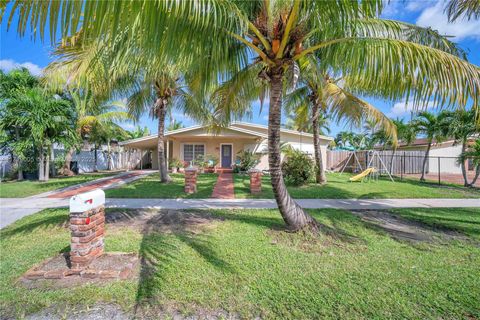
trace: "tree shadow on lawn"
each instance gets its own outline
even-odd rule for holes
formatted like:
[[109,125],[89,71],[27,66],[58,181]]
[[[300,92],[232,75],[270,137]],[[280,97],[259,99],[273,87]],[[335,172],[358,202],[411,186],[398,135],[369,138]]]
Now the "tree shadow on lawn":
[[442,226],[437,226],[425,223],[416,219],[411,219],[397,215],[387,210],[351,210],[350,213],[358,218],[365,228],[369,229],[383,236],[387,235],[394,240],[403,244],[411,244],[415,249],[425,250],[425,247],[418,247],[418,244],[424,243],[431,244],[439,244],[456,240],[469,243],[476,242],[463,233],[459,229]]
[[156,293],[161,292],[162,288],[167,281],[164,270],[173,267],[177,264],[182,262],[182,251],[191,249],[195,255],[199,256],[207,263],[224,273],[234,273],[236,268],[220,257],[214,248],[212,237],[208,231],[216,227],[223,219],[206,211],[198,211],[162,210],[145,222],[142,232],[143,236],[140,247],[140,254],[141,268],[138,289],[136,298],[135,313],[140,312],[144,304],[154,303]]
[[[158,214],[149,219],[142,230],[143,236],[140,247],[141,270],[139,280],[135,310],[136,314],[141,314],[144,305],[155,305],[156,296],[160,296],[163,288],[166,284],[170,283],[166,277],[176,265],[184,263],[185,250],[191,250],[216,270],[227,274],[238,273],[234,261],[228,261],[221,257],[215,247],[216,240],[210,231],[218,227],[219,223],[230,221],[238,222],[260,227],[260,229],[270,233],[280,234],[285,237],[298,237],[302,240],[303,235],[285,232],[285,225],[280,216],[276,217],[272,214],[265,214],[266,210],[242,210],[220,210],[212,212],[204,210],[161,210]],[[326,217],[330,226],[322,225],[321,231],[335,238],[336,246],[340,242],[363,244],[364,240],[352,233],[345,230],[343,224],[353,221],[358,224],[356,217],[336,214]],[[320,242],[326,239],[318,237]],[[305,237],[306,241],[312,239]],[[287,240],[286,244],[292,243]]]
[[15,223],[11,226],[8,226],[0,231],[1,237],[3,239],[9,238],[15,235],[31,233],[41,228],[46,229],[54,227],[61,227],[68,228],[68,222],[69,218],[67,210],[57,209],[47,209],[45,210],[30,216],[28,216]]

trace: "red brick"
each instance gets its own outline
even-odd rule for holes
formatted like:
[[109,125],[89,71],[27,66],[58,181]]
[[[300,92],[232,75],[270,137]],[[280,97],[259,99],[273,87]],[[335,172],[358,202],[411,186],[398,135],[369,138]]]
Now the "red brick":
[[[84,243],[89,242],[95,238],[95,233],[92,233],[88,236],[78,238],[80,243]],[[72,238],[73,240],[73,237]]]
[[90,279],[99,277],[99,273],[97,271],[93,270],[86,270],[82,271],[81,274],[80,274],[82,278],[90,278]]
[[100,278],[118,278],[120,274],[120,271],[116,270],[101,270],[99,273]]
[[42,270],[37,271],[33,270],[32,271],[28,271],[24,276],[25,278],[33,280],[35,279],[39,279],[44,278],[45,271],[40,271]]
[[60,279],[64,277],[64,274],[65,270],[61,269],[57,270],[53,270],[46,272],[45,271],[44,278],[47,279]]

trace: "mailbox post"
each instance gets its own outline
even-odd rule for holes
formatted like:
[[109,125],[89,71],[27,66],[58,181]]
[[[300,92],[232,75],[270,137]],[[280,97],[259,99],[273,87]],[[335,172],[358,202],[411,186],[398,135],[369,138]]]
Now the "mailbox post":
[[105,194],[100,188],[92,191],[74,196],[70,199],[70,217],[71,245],[70,260],[72,269],[84,269],[97,257],[103,254],[104,250],[104,237],[105,215],[104,211],[105,199]]

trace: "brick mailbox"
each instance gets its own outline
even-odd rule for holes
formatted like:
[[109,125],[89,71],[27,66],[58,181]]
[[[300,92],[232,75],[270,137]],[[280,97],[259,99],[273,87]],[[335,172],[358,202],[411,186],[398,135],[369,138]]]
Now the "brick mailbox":
[[97,257],[103,254],[104,250],[105,216],[104,208],[105,202],[105,194],[102,190],[98,189],[93,191],[73,196],[70,200],[70,217],[71,245],[70,260],[72,269],[84,269]]
[[262,172],[260,170],[256,170],[254,169],[249,171],[250,181],[250,191],[252,194],[256,194],[261,193],[261,192]]
[[190,194],[198,192],[197,191],[197,169],[195,168],[186,168],[185,171],[185,185],[184,190],[185,192]]

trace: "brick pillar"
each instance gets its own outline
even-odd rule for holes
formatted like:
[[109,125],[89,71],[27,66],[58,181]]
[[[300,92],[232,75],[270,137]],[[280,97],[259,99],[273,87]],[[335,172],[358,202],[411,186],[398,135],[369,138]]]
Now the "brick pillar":
[[252,194],[256,194],[261,193],[261,192],[262,172],[259,170],[251,170],[249,171],[250,179],[250,191]]
[[198,192],[197,191],[197,169],[195,168],[186,168],[185,171],[185,184],[184,191],[189,194]]
[[104,250],[104,234],[105,216],[104,212],[105,194],[102,190],[97,189],[93,191],[73,196],[70,200],[70,217],[71,245],[70,260],[72,269],[84,269],[97,257],[103,254]]

